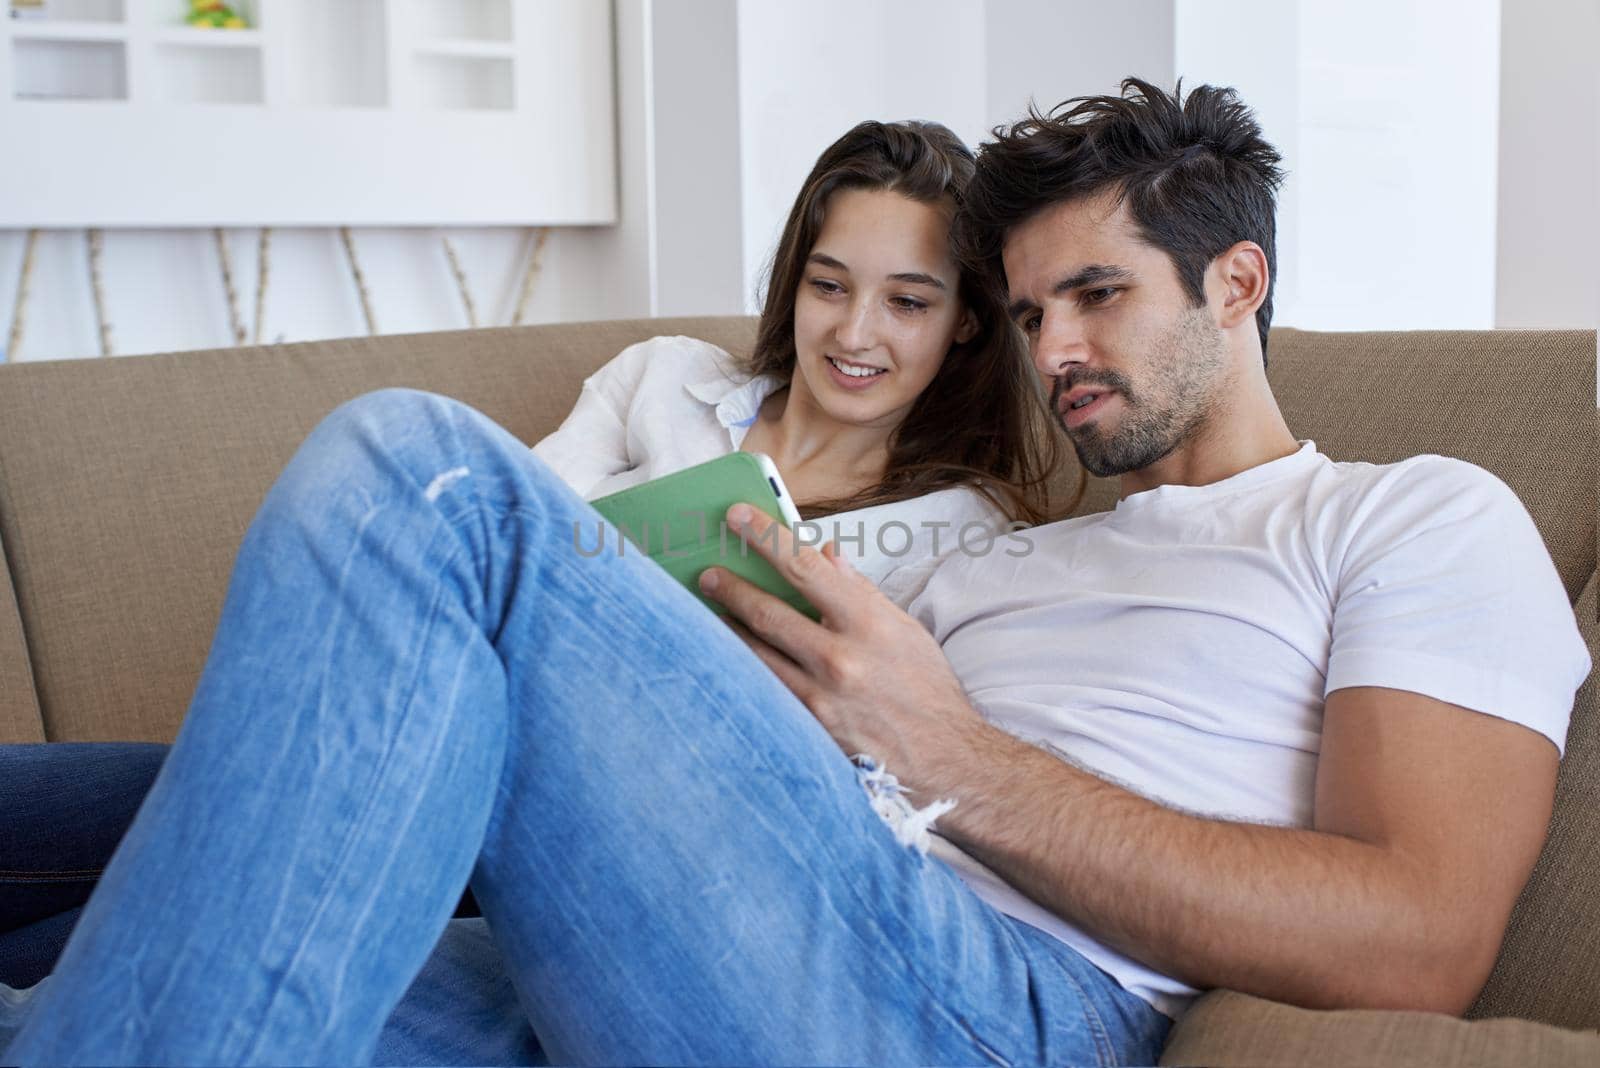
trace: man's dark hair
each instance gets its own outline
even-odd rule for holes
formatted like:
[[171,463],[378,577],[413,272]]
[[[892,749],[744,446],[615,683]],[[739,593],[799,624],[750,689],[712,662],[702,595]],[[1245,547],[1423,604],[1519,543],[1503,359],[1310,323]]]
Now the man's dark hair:
[[999,125],[991,132],[995,140],[981,145],[974,176],[955,228],[960,257],[1003,287],[1002,246],[1009,231],[1052,205],[1115,190],[1145,241],[1166,252],[1195,307],[1204,305],[1203,273],[1215,258],[1238,241],[1251,240],[1263,248],[1269,273],[1267,294],[1255,317],[1265,360],[1276,272],[1275,239],[1275,192],[1282,180],[1281,155],[1264,139],[1254,115],[1232,89],[1202,85],[1183,96],[1181,84],[1170,94],[1138,78],[1124,79],[1120,94],[1068,99],[1043,116],[1031,108],[1028,117],[1007,128]]

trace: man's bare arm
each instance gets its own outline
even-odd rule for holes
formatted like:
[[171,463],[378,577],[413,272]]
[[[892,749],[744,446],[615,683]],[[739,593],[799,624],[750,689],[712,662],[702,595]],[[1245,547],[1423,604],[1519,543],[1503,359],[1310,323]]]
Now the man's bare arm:
[[1416,1008],[1458,1013],[1471,1002],[1495,958],[1509,911],[1540,849],[1551,808],[1557,761],[1554,746],[1526,728],[1407,692],[1372,688],[1338,690],[1327,699],[1312,830],[1233,823],[1176,812],[1102,780],[990,726],[972,709],[934,639],[863,579],[780,536],[772,550],[760,516],[752,520],[753,541],[823,612],[820,626],[725,572],[711,573],[707,592],[731,609],[747,642],[805,703],[846,752],[872,752],[923,798],[956,797],[959,807],[940,819],[940,832],[1054,912],[1156,969],[1201,987],[1224,986],[1309,1006]]
[[925,796],[956,796],[961,804],[940,821],[940,831],[1036,901],[1159,971],[1201,987],[1223,986],[1307,1006],[1410,1008],[1459,1013],[1469,1006],[1493,965],[1512,905],[1537,857],[1550,814],[1557,760],[1551,743],[1523,727],[1403,691],[1363,688],[1337,691],[1328,698],[1313,830],[1225,822],[1176,812],[1121,789],[989,727],[949,753],[923,786]]

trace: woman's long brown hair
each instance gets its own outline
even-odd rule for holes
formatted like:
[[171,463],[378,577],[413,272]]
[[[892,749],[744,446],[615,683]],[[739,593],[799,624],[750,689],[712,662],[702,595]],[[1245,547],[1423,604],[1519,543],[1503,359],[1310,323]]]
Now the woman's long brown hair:
[[[1022,338],[1005,315],[998,293],[963,264],[958,295],[979,326],[971,340],[953,346],[937,374],[890,437],[887,467],[879,484],[848,499],[806,502],[802,509],[807,518],[920,496],[936,490],[965,484],[981,492],[1012,520],[1036,525],[1068,513],[1082,494],[1082,481],[1072,499],[1054,507],[1047,485],[1063,454]],[[953,203],[958,212],[975,168],[973,154],[948,128],[934,122],[868,123],[856,125],[820,156],[790,212],[770,271],[754,349],[742,368],[752,375],[771,374],[790,380],[795,372],[794,313],[806,261],[821,230],[829,197],[840,189],[886,190],[926,204]]]

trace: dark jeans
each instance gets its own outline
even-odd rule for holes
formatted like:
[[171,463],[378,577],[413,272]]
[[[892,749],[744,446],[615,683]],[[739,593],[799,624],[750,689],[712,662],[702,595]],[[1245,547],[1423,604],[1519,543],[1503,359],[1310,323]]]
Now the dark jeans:
[[[0,745],[0,983],[18,989],[31,986],[50,973],[84,905],[159,772],[170,746],[152,743],[47,743]],[[469,889],[455,913],[468,918],[480,914]]]
[[160,769],[169,747],[142,743],[53,743],[0,746],[0,983],[19,988],[32,985],[51,971],[78,915]]

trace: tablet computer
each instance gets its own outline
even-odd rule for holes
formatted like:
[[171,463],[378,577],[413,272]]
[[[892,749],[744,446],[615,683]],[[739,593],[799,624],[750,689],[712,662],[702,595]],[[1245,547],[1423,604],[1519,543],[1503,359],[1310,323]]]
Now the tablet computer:
[[708,567],[721,566],[776,596],[814,620],[820,613],[751,545],[726,523],[726,512],[734,503],[747,502],[793,530],[800,521],[799,513],[774,463],[762,453],[735,452],[589,502],[629,542],[626,547],[619,541],[604,544],[603,551],[637,551],[655,561],[717,614],[726,615],[721,606],[699,594],[698,575]]

